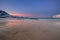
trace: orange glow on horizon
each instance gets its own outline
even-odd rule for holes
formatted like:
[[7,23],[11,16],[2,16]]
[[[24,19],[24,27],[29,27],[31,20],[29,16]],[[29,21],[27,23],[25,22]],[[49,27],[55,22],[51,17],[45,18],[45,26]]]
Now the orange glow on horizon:
[[31,15],[30,14],[22,13],[10,13],[10,15],[15,16],[20,16],[31,17]]
[[19,14],[15,13],[17,14],[12,14],[10,15],[17,16],[31,16],[27,14]]

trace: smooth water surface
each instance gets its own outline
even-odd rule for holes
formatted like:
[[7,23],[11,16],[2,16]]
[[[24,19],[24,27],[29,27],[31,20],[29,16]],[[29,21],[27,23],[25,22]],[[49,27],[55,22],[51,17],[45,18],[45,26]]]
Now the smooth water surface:
[[0,40],[60,40],[60,19],[41,19],[37,20],[23,19],[12,19],[0,18]]

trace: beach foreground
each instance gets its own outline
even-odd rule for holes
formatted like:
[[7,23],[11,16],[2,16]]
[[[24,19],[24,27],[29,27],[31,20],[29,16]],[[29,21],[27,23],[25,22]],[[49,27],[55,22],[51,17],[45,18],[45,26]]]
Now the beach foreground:
[[0,20],[0,40],[60,40],[60,20],[59,22],[60,19],[41,19],[37,20],[23,19],[7,19],[3,18],[1,19]]

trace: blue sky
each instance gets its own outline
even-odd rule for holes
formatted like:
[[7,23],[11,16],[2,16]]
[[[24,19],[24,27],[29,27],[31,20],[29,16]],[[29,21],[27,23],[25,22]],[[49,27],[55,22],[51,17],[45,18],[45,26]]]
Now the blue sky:
[[18,13],[23,13],[30,14],[34,17],[40,17],[45,18],[46,17],[50,17],[54,15],[60,14],[60,8],[59,10],[60,6],[60,0],[0,0],[0,9],[1,9],[8,12],[8,11],[12,11]]

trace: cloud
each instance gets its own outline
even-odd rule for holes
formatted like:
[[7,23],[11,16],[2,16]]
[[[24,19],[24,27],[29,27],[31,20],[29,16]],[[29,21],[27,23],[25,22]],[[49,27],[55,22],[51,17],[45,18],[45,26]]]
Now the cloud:
[[60,18],[60,14],[53,16],[53,18]]

